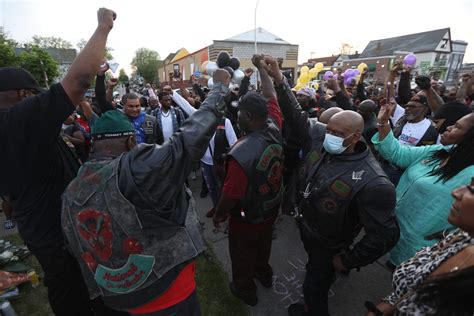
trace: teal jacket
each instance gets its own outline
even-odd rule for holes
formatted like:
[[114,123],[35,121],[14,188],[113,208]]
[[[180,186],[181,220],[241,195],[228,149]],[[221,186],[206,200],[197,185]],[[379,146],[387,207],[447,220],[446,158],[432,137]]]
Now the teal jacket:
[[397,266],[414,255],[419,250],[424,247],[433,245],[437,240],[426,241],[424,237],[440,231],[453,228],[447,221],[453,199],[450,191],[460,186],[468,184],[474,175],[474,166],[467,167],[447,182],[437,181],[438,177],[428,175],[430,171],[439,166],[439,162],[429,162],[429,159],[434,152],[441,149],[449,149],[449,146],[436,145],[415,147],[400,145],[391,131],[383,141],[379,141],[379,132],[372,137],[372,142],[383,158],[405,170],[396,189],[397,201],[395,212],[400,226],[400,239],[390,253],[390,261]]

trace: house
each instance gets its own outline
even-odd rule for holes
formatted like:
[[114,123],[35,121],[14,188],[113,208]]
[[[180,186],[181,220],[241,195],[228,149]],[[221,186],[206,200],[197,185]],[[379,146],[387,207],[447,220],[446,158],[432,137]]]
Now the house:
[[[282,70],[290,70],[294,73],[297,67],[298,53],[298,45],[293,45],[277,36],[264,29],[259,27],[259,28],[222,40],[214,40],[212,44],[197,51],[186,55],[181,55],[181,57],[175,56],[167,61],[165,60],[164,66],[159,69],[160,82],[167,81],[167,73],[179,69],[183,80],[187,80],[192,73],[202,74],[203,70],[201,66],[204,61],[216,61],[218,55],[222,50],[227,52],[233,57],[240,59],[240,69],[243,70],[253,66],[251,60],[256,48],[258,53],[268,54],[278,58],[284,58]],[[257,84],[257,75],[255,72],[251,78],[251,83]],[[255,35],[257,45],[255,46]]]
[[[59,76],[54,81],[59,82],[64,78],[77,55],[76,49],[64,49],[54,48],[50,47],[45,49],[59,64]],[[15,48],[15,53],[18,55],[25,51],[25,48]]]
[[340,68],[344,71],[349,68],[355,68],[362,62],[368,64],[369,78],[381,82],[385,81],[394,62],[410,53],[415,53],[417,60],[413,72],[414,75],[423,74],[440,79],[447,84],[453,84],[459,74],[468,43],[463,41],[455,41],[451,40],[450,28],[442,29],[395,37],[370,41],[362,53],[346,56],[340,55],[334,60],[336,56],[312,59],[308,60],[308,63],[325,62],[329,63],[333,62],[332,66],[325,65],[325,70],[329,70],[330,67],[335,68]]
[[358,58],[344,60],[344,69],[351,68],[355,68],[359,63],[363,62],[367,64],[374,77],[380,80],[385,80],[394,61],[410,53],[416,54],[417,60],[414,69],[414,75],[422,74],[438,78],[447,82],[451,82],[461,66],[467,43],[462,41],[452,41],[451,36],[450,27],[441,29],[395,37],[370,41]]

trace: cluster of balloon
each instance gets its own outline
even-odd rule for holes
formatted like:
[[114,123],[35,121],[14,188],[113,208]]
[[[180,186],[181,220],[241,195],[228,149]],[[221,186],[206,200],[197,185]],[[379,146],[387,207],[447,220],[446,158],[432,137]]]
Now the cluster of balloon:
[[360,73],[362,72],[358,69],[347,69],[344,73],[344,83],[346,86],[350,84],[354,79],[358,82],[360,78]]
[[404,57],[403,63],[405,66],[412,67],[416,64],[416,60],[417,60],[415,55],[413,54],[409,54]]
[[322,70],[324,66],[323,63],[319,62],[314,65],[311,69],[307,66],[303,66],[300,70],[300,75],[297,81],[297,85],[295,87],[296,90],[299,90],[307,85],[310,81],[311,80],[317,77],[318,73]]
[[240,65],[239,59],[232,57],[226,52],[220,52],[216,62],[209,61],[205,61],[201,66],[202,71],[206,73],[212,77],[208,81],[208,87],[212,89],[213,83],[212,74],[219,68],[224,69],[229,72],[233,83],[240,84],[240,82],[245,76],[243,72],[239,69]]

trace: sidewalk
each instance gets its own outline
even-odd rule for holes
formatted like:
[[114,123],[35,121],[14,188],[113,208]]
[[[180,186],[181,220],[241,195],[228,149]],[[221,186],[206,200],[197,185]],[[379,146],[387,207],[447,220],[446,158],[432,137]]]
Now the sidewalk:
[[[292,217],[281,215],[276,224],[276,238],[273,242],[270,262],[274,271],[274,283],[272,288],[268,289],[264,288],[257,282],[257,293],[259,301],[258,305],[254,307],[249,307],[250,314],[256,316],[278,316],[288,315],[287,307],[291,304],[302,300],[302,285],[305,273],[306,254],[301,243],[298,230]],[[384,257],[378,262],[363,268],[358,272],[352,270],[349,277],[339,275],[336,281],[331,288],[329,302],[331,316],[363,315],[366,311],[363,305],[366,300],[377,302],[381,298],[391,293],[391,273],[383,267]],[[199,176],[196,181],[189,181],[197,203],[200,220],[203,224],[205,238],[212,244],[216,255],[230,279],[231,275],[231,267],[228,246],[227,235],[222,232],[215,232],[211,219],[205,217],[205,213],[211,208],[210,196],[203,199],[199,197],[201,185],[201,180]]]

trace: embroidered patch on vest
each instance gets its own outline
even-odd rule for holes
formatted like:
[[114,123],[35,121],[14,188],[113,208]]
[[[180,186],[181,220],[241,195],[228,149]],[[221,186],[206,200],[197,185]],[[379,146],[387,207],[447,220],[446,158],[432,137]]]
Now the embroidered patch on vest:
[[87,209],[77,213],[76,223],[79,234],[86,243],[90,246],[92,251],[101,261],[106,262],[108,261],[112,253],[112,243],[113,235],[112,233],[110,217],[108,213],[92,209]]
[[269,165],[269,164],[274,157],[281,157],[282,153],[283,150],[281,145],[275,144],[271,144],[273,145],[268,146],[263,153],[257,165],[256,169],[260,171],[266,171]]
[[272,199],[263,203],[263,210],[266,211],[273,209],[279,205],[281,201],[281,197],[283,189],[283,186],[281,186],[280,190],[276,196]]
[[360,170],[362,171],[353,171],[352,176],[352,180],[354,180],[357,184],[357,182],[362,180],[362,177],[365,172],[365,170]]
[[323,209],[329,213],[333,213],[337,208],[337,202],[332,198],[324,198],[321,203]]
[[345,198],[349,196],[352,190],[352,188],[347,184],[341,180],[339,178],[332,183],[330,187],[332,191],[333,191],[337,194]]
[[258,190],[261,195],[265,195],[270,191],[270,187],[266,183],[262,185],[261,185]]
[[127,262],[121,268],[115,269],[108,268],[99,264],[95,274],[95,279],[98,285],[111,292],[118,293],[127,293],[141,286],[146,280],[152,271],[155,261],[154,256],[140,255],[134,254],[129,256]]
[[308,155],[308,160],[311,165],[313,165],[320,160],[320,155],[316,150],[312,150]]
[[281,164],[279,161],[275,161],[277,162],[274,162],[270,169],[269,173],[267,177],[267,182],[270,186],[273,192],[277,192],[281,189],[282,175],[283,169]]

